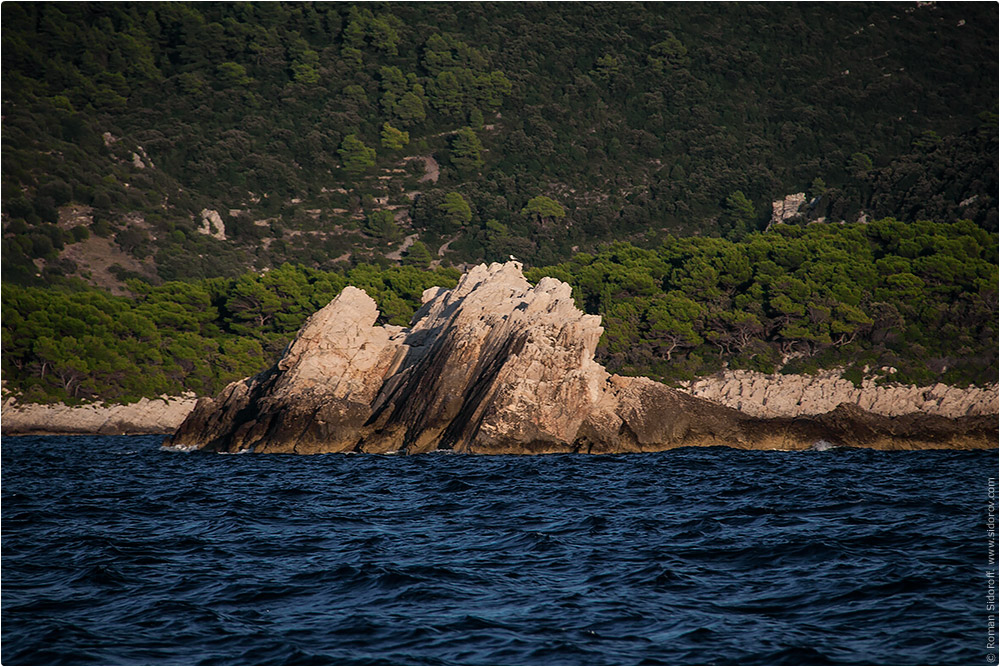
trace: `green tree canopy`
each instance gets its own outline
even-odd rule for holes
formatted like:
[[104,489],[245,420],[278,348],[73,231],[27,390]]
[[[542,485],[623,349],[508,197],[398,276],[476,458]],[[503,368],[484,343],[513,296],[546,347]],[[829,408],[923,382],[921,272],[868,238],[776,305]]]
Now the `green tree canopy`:
[[741,240],[749,230],[753,229],[756,215],[753,204],[740,189],[732,193],[726,198],[722,220],[726,238],[733,240]]
[[556,201],[544,195],[539,195],[529,200],[526,205],[521,211],[522,215],[532,217],[540,222],[547,220],[556,220],[564,218],[566,213],[563,207]]
[[688,65],[687,48],[668,30],[665,34],[666,38],[650,47],[649,54],[649,62],[654,70],[661,73],[669,68],[681,68]]
[[445,196],[443,201],[438,207],[439,211],[444,215],[450,229],[454,231],[469,223],[472,218],[472,211],[467,201],[457,192],[450,192]]
[[480,169],[485,163],[482,157],[483,147],[474,130],[470,127],[463,127],[456,134],[452,142],[452,151],[451,160],[460,173],[467,174],[472,173]]
[[404,264],[421,269],[426,269],[432,260],[430,251],[424,243],[420,241],[416,241],[411,245],[403,259]]
[[387,121],[382,126],[381,139],[382,146],[390,150],[399,150],[406,146],[409,142],[409,133],[392,127]]
[[343,162],[345,169],[349,172],[358,174],[375,165],[375,161],[376,153],[374,148],[369,148],[354,134],[349,134],[344,139],[338,151]]
[[364,228],[365,231],[382,241],[389,242],[398,242],[402,237],[402,232],[395,220],[392,211],[386,210],[371,211],[367,216]]
[[221,81],[228,85],[233,85],[244,86],[250,83],[250,78],[247,74],[245,67],[235,62],[222,62],[217,68],[217,73]]
[[410,91],[403,94],[394,105],[393,112],[397,117],[405,123],[418,123],[423,121],[426,117],[425,105],[420,96],[415,91]]

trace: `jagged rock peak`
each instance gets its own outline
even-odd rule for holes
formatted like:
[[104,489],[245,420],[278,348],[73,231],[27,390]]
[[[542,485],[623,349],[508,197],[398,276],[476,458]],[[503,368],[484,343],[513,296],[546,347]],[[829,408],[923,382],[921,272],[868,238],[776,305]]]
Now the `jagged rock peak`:
[[580,425],[601,393],[608,374],[592,358],[603,330],[599,318],[576,310],[569,285],[547,277],[533,287],[524,277],[519,262],[476,266],[464,275],[454,289],[432,288],[423,294],[424,303],[409,329],[375,325],[379,314],[374,301],[361,290],[348,286],[329,304],[309,318],[274,368],[229,386],[215,399],[203,399],[171,440],[174,445],[230,451],[423,451],[440,448],[468,451],[529,440],[540,447],[571,447]]
[[229,385],[215,399],[202,398],[166,446],[214,451],[419,453],[439,449],[473,453],[510,453],[654,451],[685,445],[728,445],[746,447],[807,448],[819,439],[836,444],[896,447],[906,439],[923,438],[924,446],[992,446],[997,428],[990,420],[892,422],[887,418],[841,411],[803,420],[756,420],[729,408],[679,392],[651,380],[610,375],[593,358],[602,331],[600,316],[583,314],[574,304],[569,284],[547,277],[531,287],[517,261],[472,267],[453,289],[428,289],[409,328],[376,325],[379,314],[375,302],[360,289],[349,287],[308,319],[276,365],[257,375]]
[[366,377],[383,362],[388,350],[394,352],[401,329],[397,327],[374,326],[379,314],[375,301],[362,290],[349,285],[326,306],[309,317],[275,367],[282,373],[280,387],[289,392],[299,394],[319,391],[335,398],[346,398],[350,396],[351,383],[343,384],[342,380],[361,376]]

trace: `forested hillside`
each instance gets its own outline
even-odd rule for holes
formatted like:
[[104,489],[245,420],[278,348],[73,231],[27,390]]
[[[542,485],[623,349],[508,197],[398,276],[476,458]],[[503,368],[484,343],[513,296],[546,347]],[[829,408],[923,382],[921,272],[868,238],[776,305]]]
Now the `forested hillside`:
[[[995,3],[46,3],[4,2],[2,12],[2,167],[3,381],[24,400],[120,400],[186,391],[207,394],[270,363],[306,317],[351,283],[376,297],[387,322],[406,324],[426,286],[453,284],[464,264],[518,256],[532,279],[551,274],[572,283],[580,306],[605,318],[598,359],[612,370],[676,381],[729,366],[800,373],[840,365],[853,380],[874,372],[888,381],[986,383],[997,378],[998,9]],[[772,218],[772,202],[790,195],[793,209]]]
[[909,224],[888,218],[865,224],[781,225],[767,234],[753,234],[738,243],[709,238],[668,238],[660,247],[647,251],[628,244],[615,244],[597,255],[581,254],[558,266],[530,270],[529,277],[554,276],[571,283],[579,306],[602,315],[605,331],[597,355],[610,370],[668,380],[685,379],[719,370],[724,365],[770,373],[812,373],[821,368],[844,367],[845,376],[859,383],[863,376],[879,375],[883,381],[922,384],[942,381],[960,385],[997,381],[998,309],[997,234],[986,232],[969,221],[947,224],[924,222]]
[[733,241],[767,225],[771,201],[793,192],[808,193],[807,217],[846,220],[892,216],[904,221],[969,219],[988,230],[997,224],[997,8],[995,4],[799,3],[411,3],[3,3],[3,280],[48,285],[72,275],[125,294],[130,276],[151,282],[236,275],[292,262],[325,269],[364,263],[456,264],[516,255],[537,267],[619,239],[652,248],[668,234],[721,236]]

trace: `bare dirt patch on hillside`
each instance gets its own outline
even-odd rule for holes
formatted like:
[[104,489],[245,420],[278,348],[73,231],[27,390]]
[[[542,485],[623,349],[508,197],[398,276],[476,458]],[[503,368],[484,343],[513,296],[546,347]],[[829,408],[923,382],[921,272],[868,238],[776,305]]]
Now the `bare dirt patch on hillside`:
[[423,161],[425,174],[419,178],[418,182],[429,182],[436,183],[440,175],[440,167],[437,161],[430,155],[418,156],[408,157],[404,159],[404,163],[415,160]]
[[126,294],[127,290],[121,281],[110,271],[110,267],[117,264],[125,270],[139,274],[152,280],[156,280],[156,270],[152,257],[141,261],[125,253],[110,239],[92,236],[84,241],[67,246],[60,255],[60,259],[71,259],[76,265],[76,270],[72,275],[79,277],[91,284],[108,290],[117,295]]

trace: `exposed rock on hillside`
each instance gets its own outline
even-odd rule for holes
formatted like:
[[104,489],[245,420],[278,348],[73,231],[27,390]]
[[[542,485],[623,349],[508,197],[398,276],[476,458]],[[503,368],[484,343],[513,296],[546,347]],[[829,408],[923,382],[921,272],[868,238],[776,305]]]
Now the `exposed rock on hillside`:
[[207,235],[222,241],[226,241],[226,232],[224,223],[220,215],[217,211],[205,208],[201,212],[201,222],[197,230],[201,234]]
[[781,224],[799,215],[801,207],[806,203],[806,193],[796,193],[787,196],[782,199],[772,202],[772,216],[768,228],[774,225]]
[[453,290],[429,289],[410,329],[374,325],[379,315],[373,299],[351,286],[307,321],[276,366],[256,376],[229,385],[216,399],[202,399],[167,445],[213,451],[418,453],[439,449],[473,453],[614,452],[659,450],[691,444],[798,449],[822,442],[890,448],[916,446],[995,447],[996,424],[990,418],[938,419],[920,415],[901,422],[845,407],[818,418],[760,420],[646,379],[609,375],[592,357],[603,330],[598,316],[584,314],[575,307],[569,285],[547,277],[533,287],[524,279],[519,262],[471,268]]

